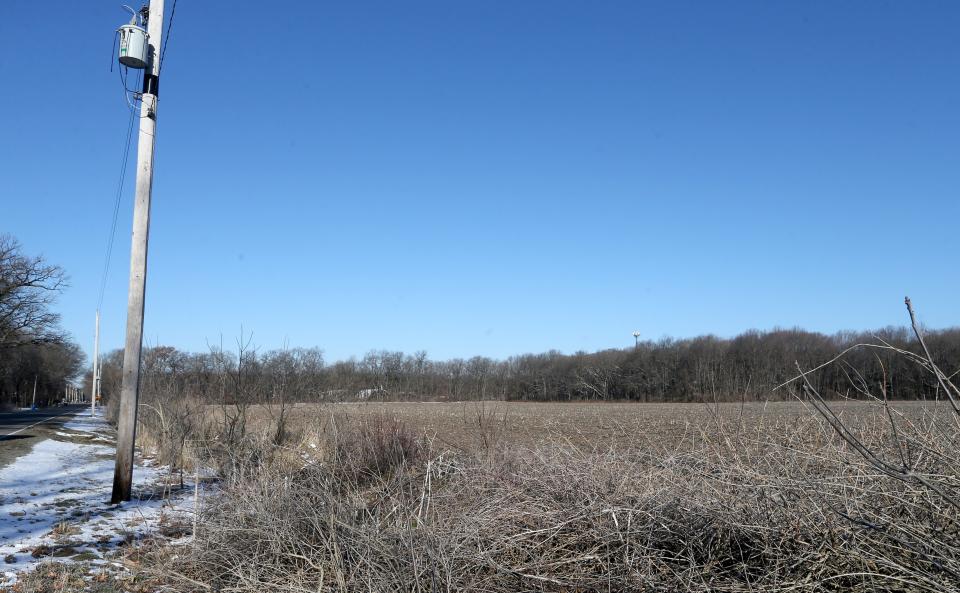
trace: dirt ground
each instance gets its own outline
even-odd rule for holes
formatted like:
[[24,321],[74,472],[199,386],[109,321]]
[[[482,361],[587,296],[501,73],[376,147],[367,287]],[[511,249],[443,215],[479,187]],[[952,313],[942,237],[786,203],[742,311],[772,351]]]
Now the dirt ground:
[[[693,442],[720,421],[741,430],[767,434],[772,430],[805,424],[818,417],[813,408],[802,402],[764,402],[709,404],[683,403],[509,402],[484,401],[447,403],[421,402],[377,402],[322,404],[298,404],[289,411],[289,426],[293,429],[348,429],[354,423],[382,418],[401,422],[419,436],[430,439],[438,446],[456,449],[473,449],[482,444],[528,448],[556,445],[564,445],[599,451],[614,449],[625,450],[654,445],[671,447]],[[831,407],[854,426],[860,421],[885,412],[878,402],[832,402]],[[891,408],[906,420],[915,420],[927,415],[947,412],[943,402],[895,402]],[[252,416],[262,421],[276,414],[275,410],[259,407],[251,411]],[[826,424],[821,423],[825,434],[831,434]]]

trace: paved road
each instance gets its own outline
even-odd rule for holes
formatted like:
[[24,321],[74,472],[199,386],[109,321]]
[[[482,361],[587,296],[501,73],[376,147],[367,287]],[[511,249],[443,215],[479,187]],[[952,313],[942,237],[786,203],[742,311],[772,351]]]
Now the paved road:
[[31,428],[41,425],[46,426],[59,425],[66,421],[69,417],[87,407],[83,405],[44,408],[33,411],[23,411],[0,413],[0,441],[7,437],[25,433]]
[[89,408],[84,405],[73,405],[69,406],[45,408],[34,411],[21,411],[5,413],[0,413],[0,467],[5,466],[18,457],[30,451],[35,443],[48,437],[51,431],[55,430],[75,414]]

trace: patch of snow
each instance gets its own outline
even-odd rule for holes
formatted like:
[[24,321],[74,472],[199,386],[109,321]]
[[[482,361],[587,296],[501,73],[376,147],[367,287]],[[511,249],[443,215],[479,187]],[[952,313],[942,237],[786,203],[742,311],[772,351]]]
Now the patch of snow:
[[113,506],[109,504],[113,479],[115,447],[98,443],[113,442],[112,430],[101,415],[93,416],[86,410],[63,425],[63,429],[82,434],[57,432],[55,437],[36,444],[31,451],[0,471],[0,587],[12,585],[18,572],[32,569],[48,556],[34,557],[32,553],[45,545],[55,555],[54,560],[67,562],[74,556],[102,559],[117,547],[155,531],[161,522],[192,515],[192,486],[163,497],[162,481],[166,474],[165,468],[140,462],[134,468],[133,501]]

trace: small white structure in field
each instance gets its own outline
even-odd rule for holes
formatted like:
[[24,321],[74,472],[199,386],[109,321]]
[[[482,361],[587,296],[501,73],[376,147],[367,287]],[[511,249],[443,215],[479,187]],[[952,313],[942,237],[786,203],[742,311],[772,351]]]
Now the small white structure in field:
[[375,388],[370,388],[359,390],[356,395],[357,399],[364,400],[369,399],[375,396],[383,396],[387,394],[387,392],[382,386]]

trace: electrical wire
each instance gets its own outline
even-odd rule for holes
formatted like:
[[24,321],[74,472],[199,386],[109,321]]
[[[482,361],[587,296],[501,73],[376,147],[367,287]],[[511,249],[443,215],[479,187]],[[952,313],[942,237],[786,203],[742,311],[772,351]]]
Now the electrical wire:
[[165,62],[165,54],[169,44],[170,36],[174,20],[177,3],[177,0],[174,0],[169,21],[167,25],[167,30],[162,41],[162,46],[159,66],[158,67],[158,76],[162,71],[162,67]]
[[[139,100],[139,92],[129,89],[127,84],[128,68],[124,66],[119,70],[121,83],[124,90],[124,96],[128,107],[132,112],[136,112],[137,108],[136,102]],[[138,71],[138,77],[135,83],[142,88],[142,83],[143,71]],[[142,115],[138,115],[141,119],[145,117],[150,117],[150,114]],[[134,96],[134,100],[132,103],[129,97]]]
[[111,227],[108,237],[107,246],[97,304],[97,310],[101,309],[104,296],[118,221],[118,217],[125,179],[128,167],[130,149],[135,123],[138,119],[136,111],[131,108],[126,136],[118,184],[113,210]]
[[[128,87],[127,79],[129,67],[124,66],[120,67],[122,68],[118,68],[119,76],[120,76],[121,86],[123,87],[125,96],[131,93],[135,93],[135,91],[131,91]],[[129,106],[129,99],[127,99],[128,103]]]
[[117,50],[117,41],[119,33],[119,28],[115,33],[112,44],[111,53],[110,70],[111,74],[113,70],[114,58],[115,53]]
[[[114,204],[110,231],[108,236],[107,245],[97,304],[97,310],[101,310],[109,271],[115,239],[120,207],[129,160],[130,150],[135,124],[139,118],[150,116],[138,115],[136,107],[130,100],[130,94],[134,95],[136,102],[136,92],[129,89],[127,84],[128,68],[118,69],[124,92],[124,96],[130,111],[120,172]],[[177,0],[174,0],[160,57],[158,74],[162,68],[168,41],[171,32],[177,4]],[[142,84],[143,71],[138,78],[138,84]],[[111,71],[113,63],[113,51],[111,57]],[[113,43],[116,44],[116,35]]]

